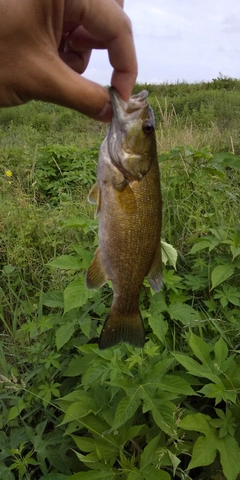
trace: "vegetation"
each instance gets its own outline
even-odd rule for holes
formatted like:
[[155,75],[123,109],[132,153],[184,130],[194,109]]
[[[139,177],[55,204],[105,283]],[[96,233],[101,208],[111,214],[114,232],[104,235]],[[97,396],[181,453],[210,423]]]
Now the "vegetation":
[[155,113],[163,198],[163,265],[164,289],[154,295],[146,281],[142,289],[141,304],[147,339],[144,349],[137,349],[123,344],[104,351],[98,350],[97,339],[112,298],[112,288],[108,284],[99,291],[86,291],[84,277],[97,243],[97,223],[92,206],[87,203],[87,192],[94,182],[99,148],[107,128],[69,110],[34,102],[25,106],[0,111],[1,162],[0,167],[0,335],[0,480],[94,480],[106,478],[110,480],[172,480],[240,480],[240,367],[239,363],[240,299],[240,242],[239,197],[240,170],[239,125],[240,81],[221,76],[210,83],[136,86],[136,90],[147,87]]

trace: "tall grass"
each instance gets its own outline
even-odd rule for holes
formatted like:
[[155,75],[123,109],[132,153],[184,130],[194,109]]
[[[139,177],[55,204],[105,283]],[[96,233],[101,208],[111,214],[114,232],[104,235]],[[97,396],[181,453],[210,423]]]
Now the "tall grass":
[[[150,92],[149,98],[155,112],[163,201],[163,239],[169,255],[163,266],[164,289],[154,296],[145,283],[141,295],[141,306],[148,342],[141,352],[125,345],[103,352],[98,351],[95,344],[113,294],[108,285],[99,291],[86,291],[84,277],[97,243],[94,209],[87,202],[88,191],[95,179],[98,149],[108,128],[69,110],[36,102],[15,109],[1,110],[0,219],[0,479],[16,480],[60,480],[94,478],[133,480],[154,478],[200,480],[237,480],[240,470],[239,395],[240,389],[239,362],[240,292],[239,158],[233,155],[239,151],[238,116],[237,107],[240,97],[240,82],[222,77],[208,84],[147,86]],[[177,270],[172,258],[178,252]],[[219,155],[221,151],[232,153]]]

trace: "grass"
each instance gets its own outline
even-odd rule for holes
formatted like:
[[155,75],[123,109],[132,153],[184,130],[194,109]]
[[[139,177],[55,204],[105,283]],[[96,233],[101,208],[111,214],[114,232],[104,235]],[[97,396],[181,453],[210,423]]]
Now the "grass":
[[[111,304],[112,292],[108,285],[99,291],[86,291],[83,278],[97,244],[97,227],[92,206],[87,203],[87,193],[94,182],[98,151],[107,127],[66,109],[36,102],[17,108],[0,111],[1,139],[0,194],[1,199],[0,224],[0,479],[81,480],[106,477],[110,479],[145,480],[151,478],[197,480],[238,480],[240,471],[239,396],[240,388],[239,365],[239,286],[240,250],[239,197],[238,117],[233,104],[240,101],[239,85],[237,81],[221,77],[210,84],[148,86],[151,103],[156,113],[156,128],[163,197],[163,239],[168,245],[163,271],[165,289],[154,296],[146,282],[141,293],[141,306],[148,341],[142,351],[125,345],[101,352],[96,345],[103,319]],[[177,270],[174,269],[174,248],[178,253]]]

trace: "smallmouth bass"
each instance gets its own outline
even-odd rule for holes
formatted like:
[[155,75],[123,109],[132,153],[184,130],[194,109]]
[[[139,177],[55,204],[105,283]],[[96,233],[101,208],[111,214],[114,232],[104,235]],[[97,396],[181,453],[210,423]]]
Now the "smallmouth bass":
[[99,244],[86,276],[86,284],[89,289],[102,287],[106,281],[111,280],[114,293],[112,306],[106,319],[99,340],[99,349],[105,349],[123,341],[137,347],[143,347],[145,342],[145,336],[142,318],[139,306],[140,289],[146,276],[155,293],[159,291],[162,283],[161,266],[161,247],[160,243],[162,206],[159,169],[157,157],[154,114],[147,100],[148,92],[144,91],[132,96],[128,103],[123,100],[112,86],[109,91],[113,107],[113,118],[108,133],[101,146],[98,164],[97,177],[97,182],[92,188],[89,194],[89,201],[97,205],[96,213],[99,218]]

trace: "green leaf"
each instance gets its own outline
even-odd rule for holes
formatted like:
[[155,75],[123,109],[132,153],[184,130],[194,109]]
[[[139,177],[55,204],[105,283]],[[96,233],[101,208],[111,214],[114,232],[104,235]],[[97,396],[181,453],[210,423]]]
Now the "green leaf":
[[41,476],[41,480],[67,480],[69,479],[69,475],[66,476],[66,475],[55,473],[48,473],[47,475]]
[[98,411],[99,409],[100,408],[96,406],[94,399],[89,396],[86,401],[85,397],[83,399],[72,403],[65,411],[66,412],[62,421],[61,424],[62,425],[71,421],[76,420],[80,422],[82,418],[86,417],[89,413],[93,412],[94,413]]
[[225,437],[218,440],[218,444],[217,448],[220,454],[220,459],[224,474],[227,480],[236,480],[240,471],[240,449],[236,439],[229,435]]
[[[215,406],[223,400],[227,401],[226,397],[225,388],[224,384],[220,381],[216,382],[218,383],[209,383],[203,386],[201,390],[199,390],[199,393],[203,393],[207,398],[215,398]],[[228,396],[230,392],[227,392]],[[236,398],[236,393],[235,396]]]
[[14,474],[9,470],[9,466],[8,468],[4,463],[0,461],[0,480],[14,480],[15,478]]
[[140,404],[140,400],[139,396],[136,394],[129,397],[128,396],[121,399],[117,408],[112,428],[112,430],[114,430],[118,428],[125,423],[128,419],[132,417],[138,408]]
[[231,244],[230,248],[233,258],[233,260],[238,256],[240,255],[240,247],[238,246],[239,247],[232,245]]
[[190,414],[185,416],[179,423],[179,427],[186,430],[195,431],[202,433],[206,434],[205,435],[213,430],[211,426],[209,424],[209,420],[211,420],[211,417],[207,415],[201,413],[198,413],[194,414]]
[[162,360],[161,360],[155,364],[152,368],[148,370],[144,379],[145,384],[150,384],[160,383],[164,374],[168,372],[171,366],[174,361],[174,358],[170,357],[169,357]]
[[139,470],[135,469],[132,472],[131,471],[127,477],[127,480],[144,480],[144,479],[142,475]]
[[[84,313],[79,320],[80,328],[81,332],[88,338],[90,338],[90,334],[92,325],[92,319],[89,314]],[[105,310],[105,307],[104,308]]]
[[171,477],[167,472],[160,469],[156,467],[148,465],[144,470],[145,471],[141,473],[144,475],[144,480],[171,480]]
[[211,289],[212,289],[224,282],[226,280],[233,275],[234,271],[234,267],[230,264],[223,264],[225,265],[216,266],[212,272],[211,277],[212,285]]
[[56,332],[55,339],[57,350],[58,350],[68,342],[68,341],[72,336],[74,332],[75,327],[77,320],[71,322],[67,322],[59,327]]
[[65,288],[64,293],[64,313],[68,312],[69,311],[74,308],[77,308],[82,306],[87,302],[88,298],[92,297],[93,293],[91,290],[87,290],[86,286],[85,285],[85,281],[83,277],[81,277],[78,279],[73,281]]
[[228,349],[227,345],[221,336],[220,338],[216,343],[214,346],[215,360],[216,364],[217,363],[220,370],[223,370],[223,365],[228,355]]
[[16,418],[22,411],[27,405],[27,404],[24,400],[20,398],[18,401],[17,405],[14,406],[10,408],[9,413],[8,411],[8,416],[7,420],[8,422]]
[[73,377],[82,375],[85,371],[86,370],[86,366],[82,364],[83,363],[79,361],[79,357],[74,357],[70,362],[66,369],[66,370],[63,371],[63,375],[66,377]]
[[73,270],[80,270],[81,268],[81,264],[77,258],[73,256],[67,255],[63,255],[59,257],[49,262],[48,261],[48,266],[49,266],[60,269]]
[[205,436],[199,436],[194,445],[192,454],[192,458],[188,466],[189,469],[212,464],[214,461],[216,456],[217,446],[218,440],[214,429]]
[[218,376],[212,373],[208,365],[202,365],[194,360],[188,356],[180,353],[177,353],[173,352],[174,357],[176,358],[178,362],[186,368],[189,372],[191,374],[194,376],[201,377],[205,378],[205,377],[209,379],[215,383],[219,381]]
[[178,466],[181,462],[181,460],[169,450],[167,450],[168,454],[172,464],[173,468],[173,476],[177,475],[176,474],[176,470]]
[[184,325],[188,326],[196,323],[196,321],[200,319],[200,314],[194,308],[187,304],[177,303],[173,303],[175,304],[171,304],[168,308],[168,312],[171,318],[171,319],[179,321]]
[[109,367],[106,365],[99,363],[95,363],[89,367],[82,377],[82,385],[86,385],[90,384],[90,385],[97,380],[102,381],[102,377],[105,373],[105,378],[110,375],[109,374]]
[[59,308],[63,308],[64,306],[63,293],[59,291],[52,291],[50,290],[44,294],[43,303],[44,305],[49,307],[54,308],[58,307]]
[[167,262],[172,266],[173,266],[176,271],[176,264],[178,255],[177,251],[171,244],[167,243],[162,240],[161,242],[162,258],[163,263],[166,264]]
[[77,245],[73,246],[73,248],[76,252],[79,258],[81,258],[81,268],[83,269],[87,269],[89,266],[92,260],[93,256],[93,254],[80,245]]
[[167,375],[163,377],[162,377],[160,382],[161,388],[161,390],[175,393],[178,395],[182,394],[183,395],[187,396],[188,395],[196,395],[195,391],[192,388],[188,382],[184,379],[175,375]]
[[191,348],[194,354],[202,363],[207,365],[208,367],[209,365],[209,370],[212,371],[210,367],[212,363],[212,361],[210,355],[210,350],[211,350],[207,343],[200,337],[196,335],[191,332],[189,339],[189,345]]
[[4,274],[10,276],[16,269],[16,267],[9,264],[6,265],[5,264],[2,270]]
[[68,477],[68,480],[104,480],[105,478],[108,480],[113,480],[116,478],[116,474],[109,471],[103,469],[103,465],[99,464],[99,471],[92,470],[90,471],[84,472],[80,472]]
[[226,167],[230,167],[238,171],[240,170],[240,157],[232,153],[228,152],[219,152],[221,153],[216,153],[211,159],[211,163],[214,164],[218,165],[218,164],[222,165]]
[[164,397],[165,401],[160,401],[152,396],[152,389],[147,389],[147,386],[142,386],[142,397],[144,401],[142,409],[143,409],[143,413],[150,410],[155,422],[159,427],[162,430],[166,433],[171,436],[175,434],[176,422],[174,416],[176,409],[175,404],[168,399],[169,394],[165,393]]
[[148,322],[154,334],[161,342],[165,346],[166,342],[165,336],[167,332],[168,328],[168,324],[163,315],[159,313],[158,315],[150,313],[148,317]]
[[96,444],[96,443],[95,439],[81,436],[73,435],[71,435],[72,439],[74,440],[76,444],[79,449],[80,450],[84,452],[89,453],[95,450]]
[[204,239],[194,244],[189,253],[190,254],[194,254],[204,249],[209,248],[209,247],[211,244],[211,240],[206,240]]
[[159,444],[159,440],[161,436],[161,434],[158,434],[158,435],[151,440],[150,440],[141,455],[140,464],[140,468],[141,470],[145,468],[147,465],[151,464],[156,457],[156,451]]

